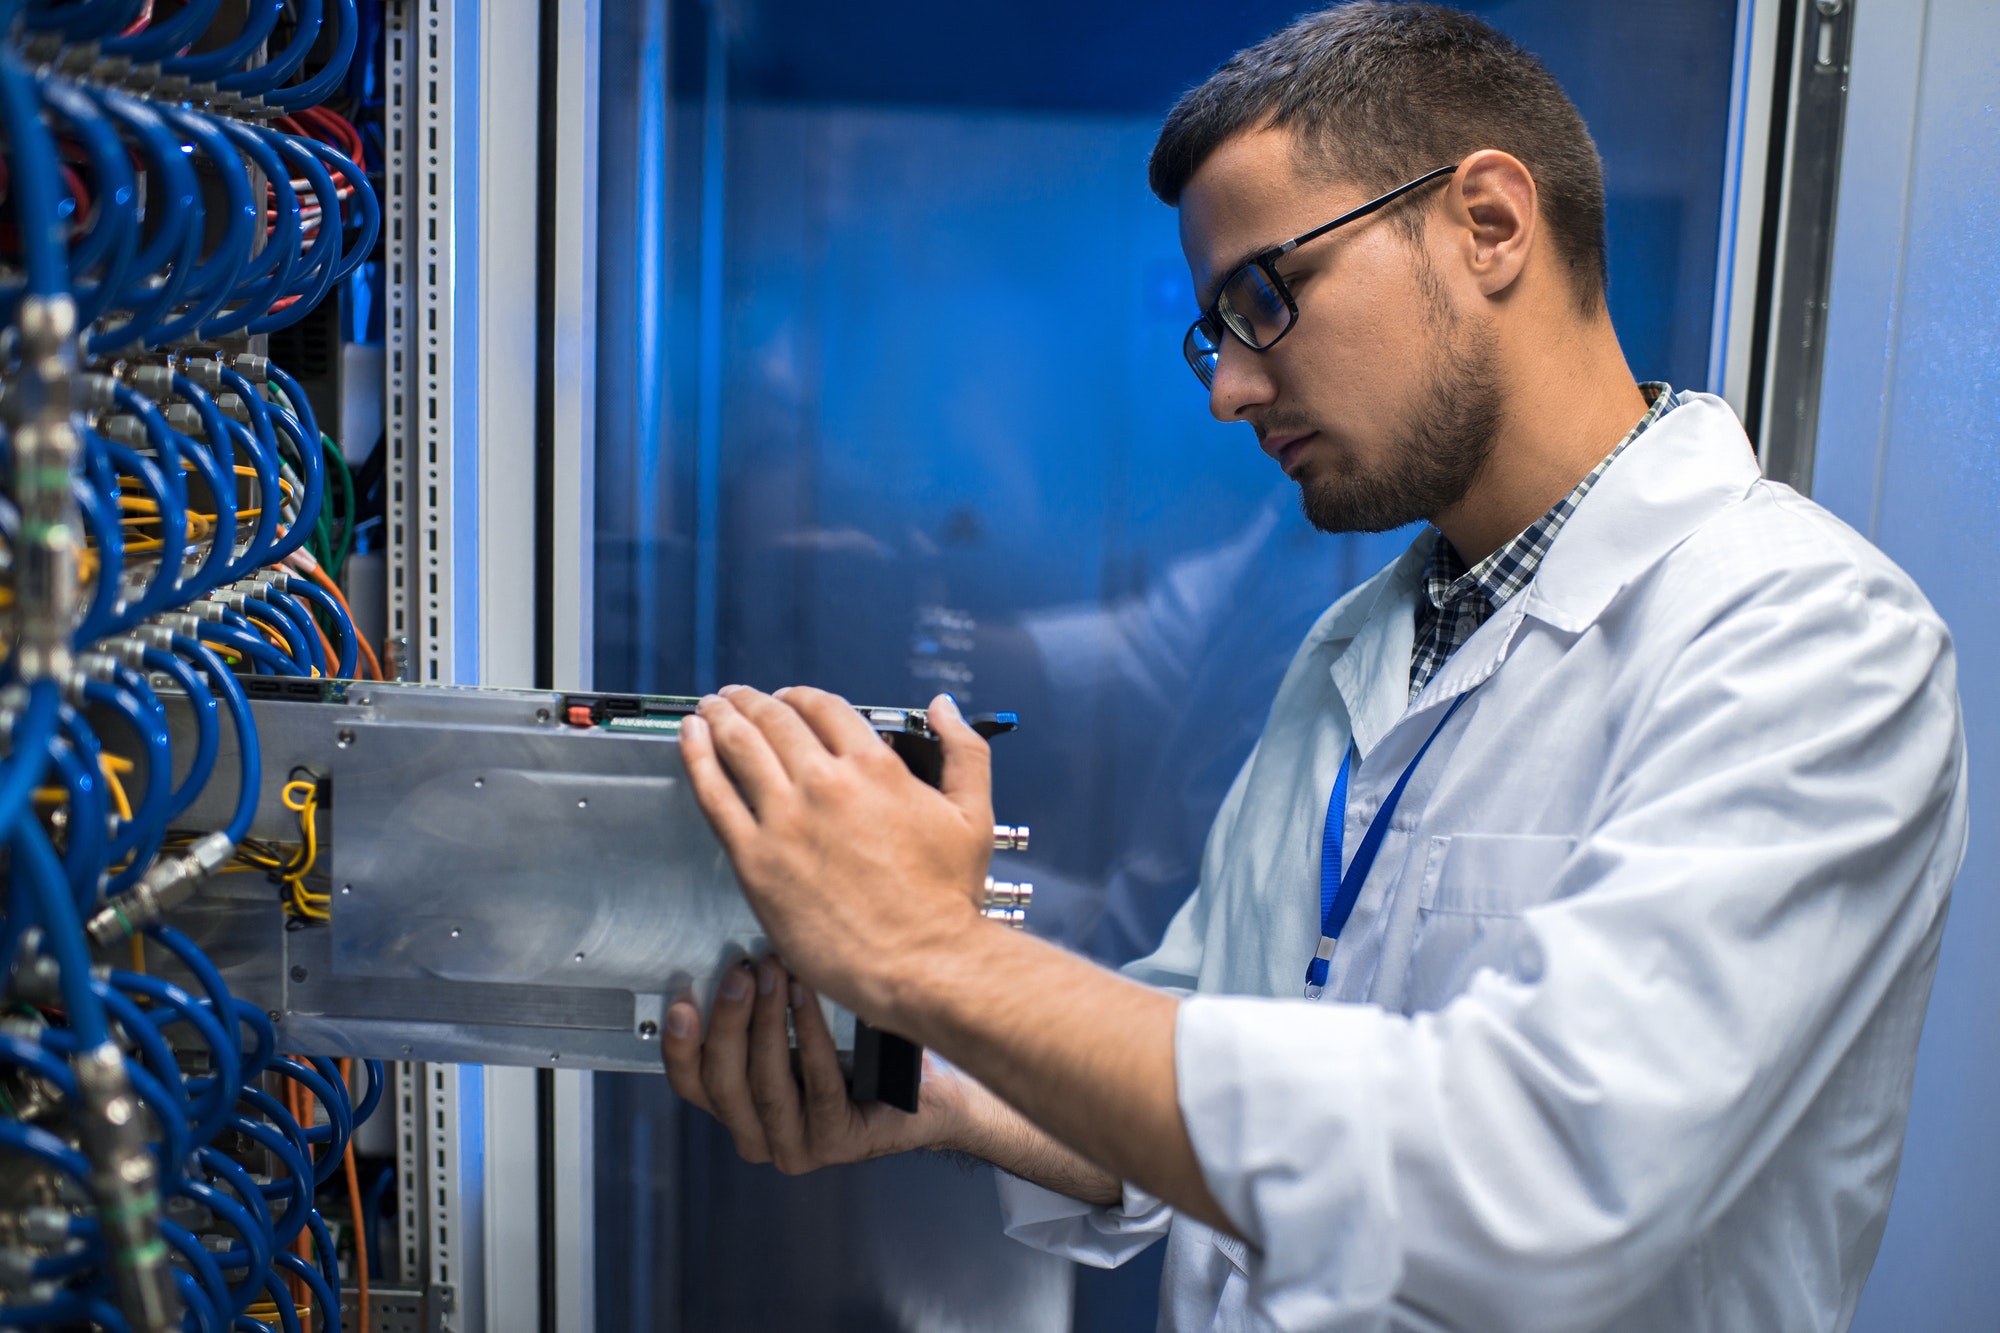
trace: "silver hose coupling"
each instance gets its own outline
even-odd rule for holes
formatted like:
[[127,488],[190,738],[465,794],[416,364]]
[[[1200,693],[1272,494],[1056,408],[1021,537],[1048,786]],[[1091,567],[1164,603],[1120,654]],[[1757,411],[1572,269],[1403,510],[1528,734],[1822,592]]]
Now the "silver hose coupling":
[[988,875],[985,885],[982,915],[992,920],[1016,929],[1024,929],[1028,910],[1032,906],[1033,884],[997,881]]
[[1031,829],[1027,826],[1011,826],[997,823],[994,827],[993,850],[1006,851],[1026,852],[1029,848]]
[[109,900],[92,915],[85,928],[94,944],[104,948],[119,943],[160,920],[164,914],[185,902],[201,884],[225,866],[235,855],[236,845],[222,832],[207,834],[178,855],[157,859],[135,886]]
[[76,314],[73,302],[66,296],[23,298],[19,310],[21,363],[7,400],[12,419],[16,500],[20,513],[20,539],[16,554],[17,672],[25,680],[63,676],[69,668],[71,635],[77,618],[80,521],[72,489],[81,443],[71,417],[75,370]]
[[166,1248],[159,1231],[160,1199],[156,1166],[122,1054],[110,1041],[77,1055],[73,1062],[79,1088],[81,1145],[92,1167],[90,1185],[95,1196],[103,1241],[109,1253],[119,1307],[133,1333],[168,1333],[178,1326],[181,1309]]

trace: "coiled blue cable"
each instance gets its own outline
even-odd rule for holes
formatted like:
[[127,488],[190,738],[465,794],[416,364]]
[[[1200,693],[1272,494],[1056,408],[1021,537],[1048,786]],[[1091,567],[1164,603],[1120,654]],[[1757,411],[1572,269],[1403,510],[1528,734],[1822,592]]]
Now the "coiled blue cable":
[[241,65],[261,48],[273,32],[285,6],[283,0],[252,0],[240,33],[232,41],[210,52],[161,58],[159,62],[164,72],[198,81],[216,79]]
[[[176,495],[162,468],[153,460],[124,445],[85,430],[86,447],[108,459],[120,473],[137,478],[160,511],[161,549],[156,568],[144,591],[121,612],[108,616],[108,633],[120,632],[168,607],[179,581],[180,555],[187,545],[187,516],[183,500]],[[79,643],[89,641],[80,631]],[[103,637],[93,632],[88,638]]]
[[266,604],[290,624],[307,653],[309,665],[318,676],[325,677],[332,675],[332,664],[328,659],[318,626],[307,609],[278,586],[272,586],[266,589]]
[[9,832],[9,844],[13,851],[11,886],[17,894],[24,883],[34,897],[43,928],[42,941],[57,963],[59,980],[70,1029],[82,1050],[93,1049],[108,1040],[109,1031],[103,1005],[90,986],[90,961],[80,919],[55,854],[37,819],[17,818]]
[[184,8],[164,21],[131,35],[105,38],[100,43],[100,49],[109,55],[129,57],[135,61],[152,61],[172,53],[189,44],[207,29],[219,9],[221,0],[190,0]]
[[63,871],[80,912],[87,912],[95,903],[100,875],[106,859],[108,808],[99,775],[83,762],[72,745],[60,740],[52,747],[52,764],[61,779],[67,795],[66,843],[62,856]]
[[[21,238],[28,294],[46,299],[68,295],[69,273],[60,207],[61,183],[60,165],[52,135],[42,120],[33,79],[11,46],[0,42],[0,120],[11,155],[8,190]],[[0,10],[9,24],[19,5],[9,5]]]
[[243,162],[209,116],[164,106],[160,114],[189,138],[214,169],[209,178],[218,182],[223,194],[224,229],[181,292],[181,300],[194,300],[193,306],[180,315],[147,330],[144,339],[153,344],[169,343],[193,333],[236,293],[263,216],[262,201],[252,202]]
[[[144,161],[149,187],[161,204],[149,214],[152,237],[142,237],[140,249],[128,268],[137,277],[112,299],[115,305],[131,309],[134,313],[123,325],[92,330],[87,337],[91,352],[99,354],[134,343],[174,305],[198,258],[205,224],[203,197],[199,182],[173,131],[153,108],[136,99],[107,89],[87,88],[83,92],[130,132]],[[160,283],[148,285],[150,274],[165,271]]]
[[291,576],[283,585],[286,591],[295,597],[303,598],[317,608],[333,622],[338,643],[338,658],[333,674],[344,679],[353,679],[358,655],[358,632],[351,619],[341,604],[323,589],[306,579]]
[[298,70],[318,40],[322,23],[322,0],[298,0],[293,33],[285,48],[262,64],[221,76],[215,80],[218,88],[248,96],[257,96],[276,88]]
[[213,694],[199,676],[180,658],[160,649],[150,647],[144,650],[142,661],[148,669],[171,677],[188,700],[196,729],[195,747],[188,771],[168,804],[168,816],[170,820],[184,813],[205,787],[212,773],[219,746],[219,706]]
[[294,87],[265,93],[263,100],[268,107],[284,110],[292,110],[320,103],[341,84],[356,48],[358,23],[355,0],[337,0],[337,19],[338,33],[332,53],[322,68],[306,81]]
[[201,667],[229,713],[235,729],[239,758],[239,785],[237,806],[224,833],[232,843],[240,845],[248,834],[261,789],[261,757],[255,725],[246,697],[240,685],[210,648],[194,639],[176,633],[170,643],[174,652]]

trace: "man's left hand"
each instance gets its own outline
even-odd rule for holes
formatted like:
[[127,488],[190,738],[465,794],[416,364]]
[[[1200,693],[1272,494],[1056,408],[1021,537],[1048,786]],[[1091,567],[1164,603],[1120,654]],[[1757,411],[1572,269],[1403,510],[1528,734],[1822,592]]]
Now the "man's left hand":
[[985,741],[964,722],[951,696],[941,695],[930,704],[929,721],[943,748],[943,776],[936,790],[912,775],[897,754],[849,703],[824,691],[797,686],[771,695],[733,685],[706,699],[681,728],[681,751],[698,801],[730,856],[745,894],[780,954],[803,980],[873,1021],[893,1023],[898,1007],[896,980],[918,959],[941,956],[984,923],[979,913],[992,842],[989,750]]

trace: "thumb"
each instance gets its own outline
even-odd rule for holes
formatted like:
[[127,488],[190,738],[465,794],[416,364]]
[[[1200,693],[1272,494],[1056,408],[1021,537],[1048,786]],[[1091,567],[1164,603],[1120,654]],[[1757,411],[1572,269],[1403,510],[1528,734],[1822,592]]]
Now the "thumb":
[[987,741],[966,723],[951,695],[942,693],[929,704],[928,715],[930,727],[939,737],[943,758],[940,788],[943,794],[977,823],[990,825],[992,821],[990,750]]

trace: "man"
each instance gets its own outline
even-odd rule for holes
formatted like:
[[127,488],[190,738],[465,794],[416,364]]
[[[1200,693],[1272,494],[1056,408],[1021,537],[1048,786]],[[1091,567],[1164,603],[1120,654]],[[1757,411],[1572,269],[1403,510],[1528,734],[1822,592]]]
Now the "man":
[[[1152,158],[1152,186],[1174,206],[1202,310],[1184,349],[1220,419],[1247,421],[1328,531],[1432,524],[1403,557],[1330,609],[1306,639],[1211,833],[1200,883],[1155,954],[1119,976],[978,917],[990,830],[986,750],[943,697],[932,708],[947,760],[941,792],[917,784],[851,709],[819,691],[724,690],[682,732],[689,774],[779,955],[726,979],[703,1033],[692,1003],[670,1009],[665,1057],[677,1090],[725,1121],[745,1156],[793,1171],[913,1147],[957,1147],[1000,1165],[1012,1234],[1088,1262],[1115,1264],[1170,1230],[1162,1318],[1166,1328],[1803,1330],[1846,1326],[1875,1253],[1896,1173],[1919,1031],[1965,828],[1962,745],[1951,647],[1943,625],[1900,571],[1820,508],[1759,476],[1743,430],[1719,399],[1633,382],[1605,311],[1601,169],[1582,121],[1541,65],[1477,20],[1427,5],[1358,4],[1317,14],[1236,57],[1175,107]],[[916,1117],[848,1103],[811,986],[941,1054]],[[796,1024],[801,1078],[788,1062],[786,1015]]]

